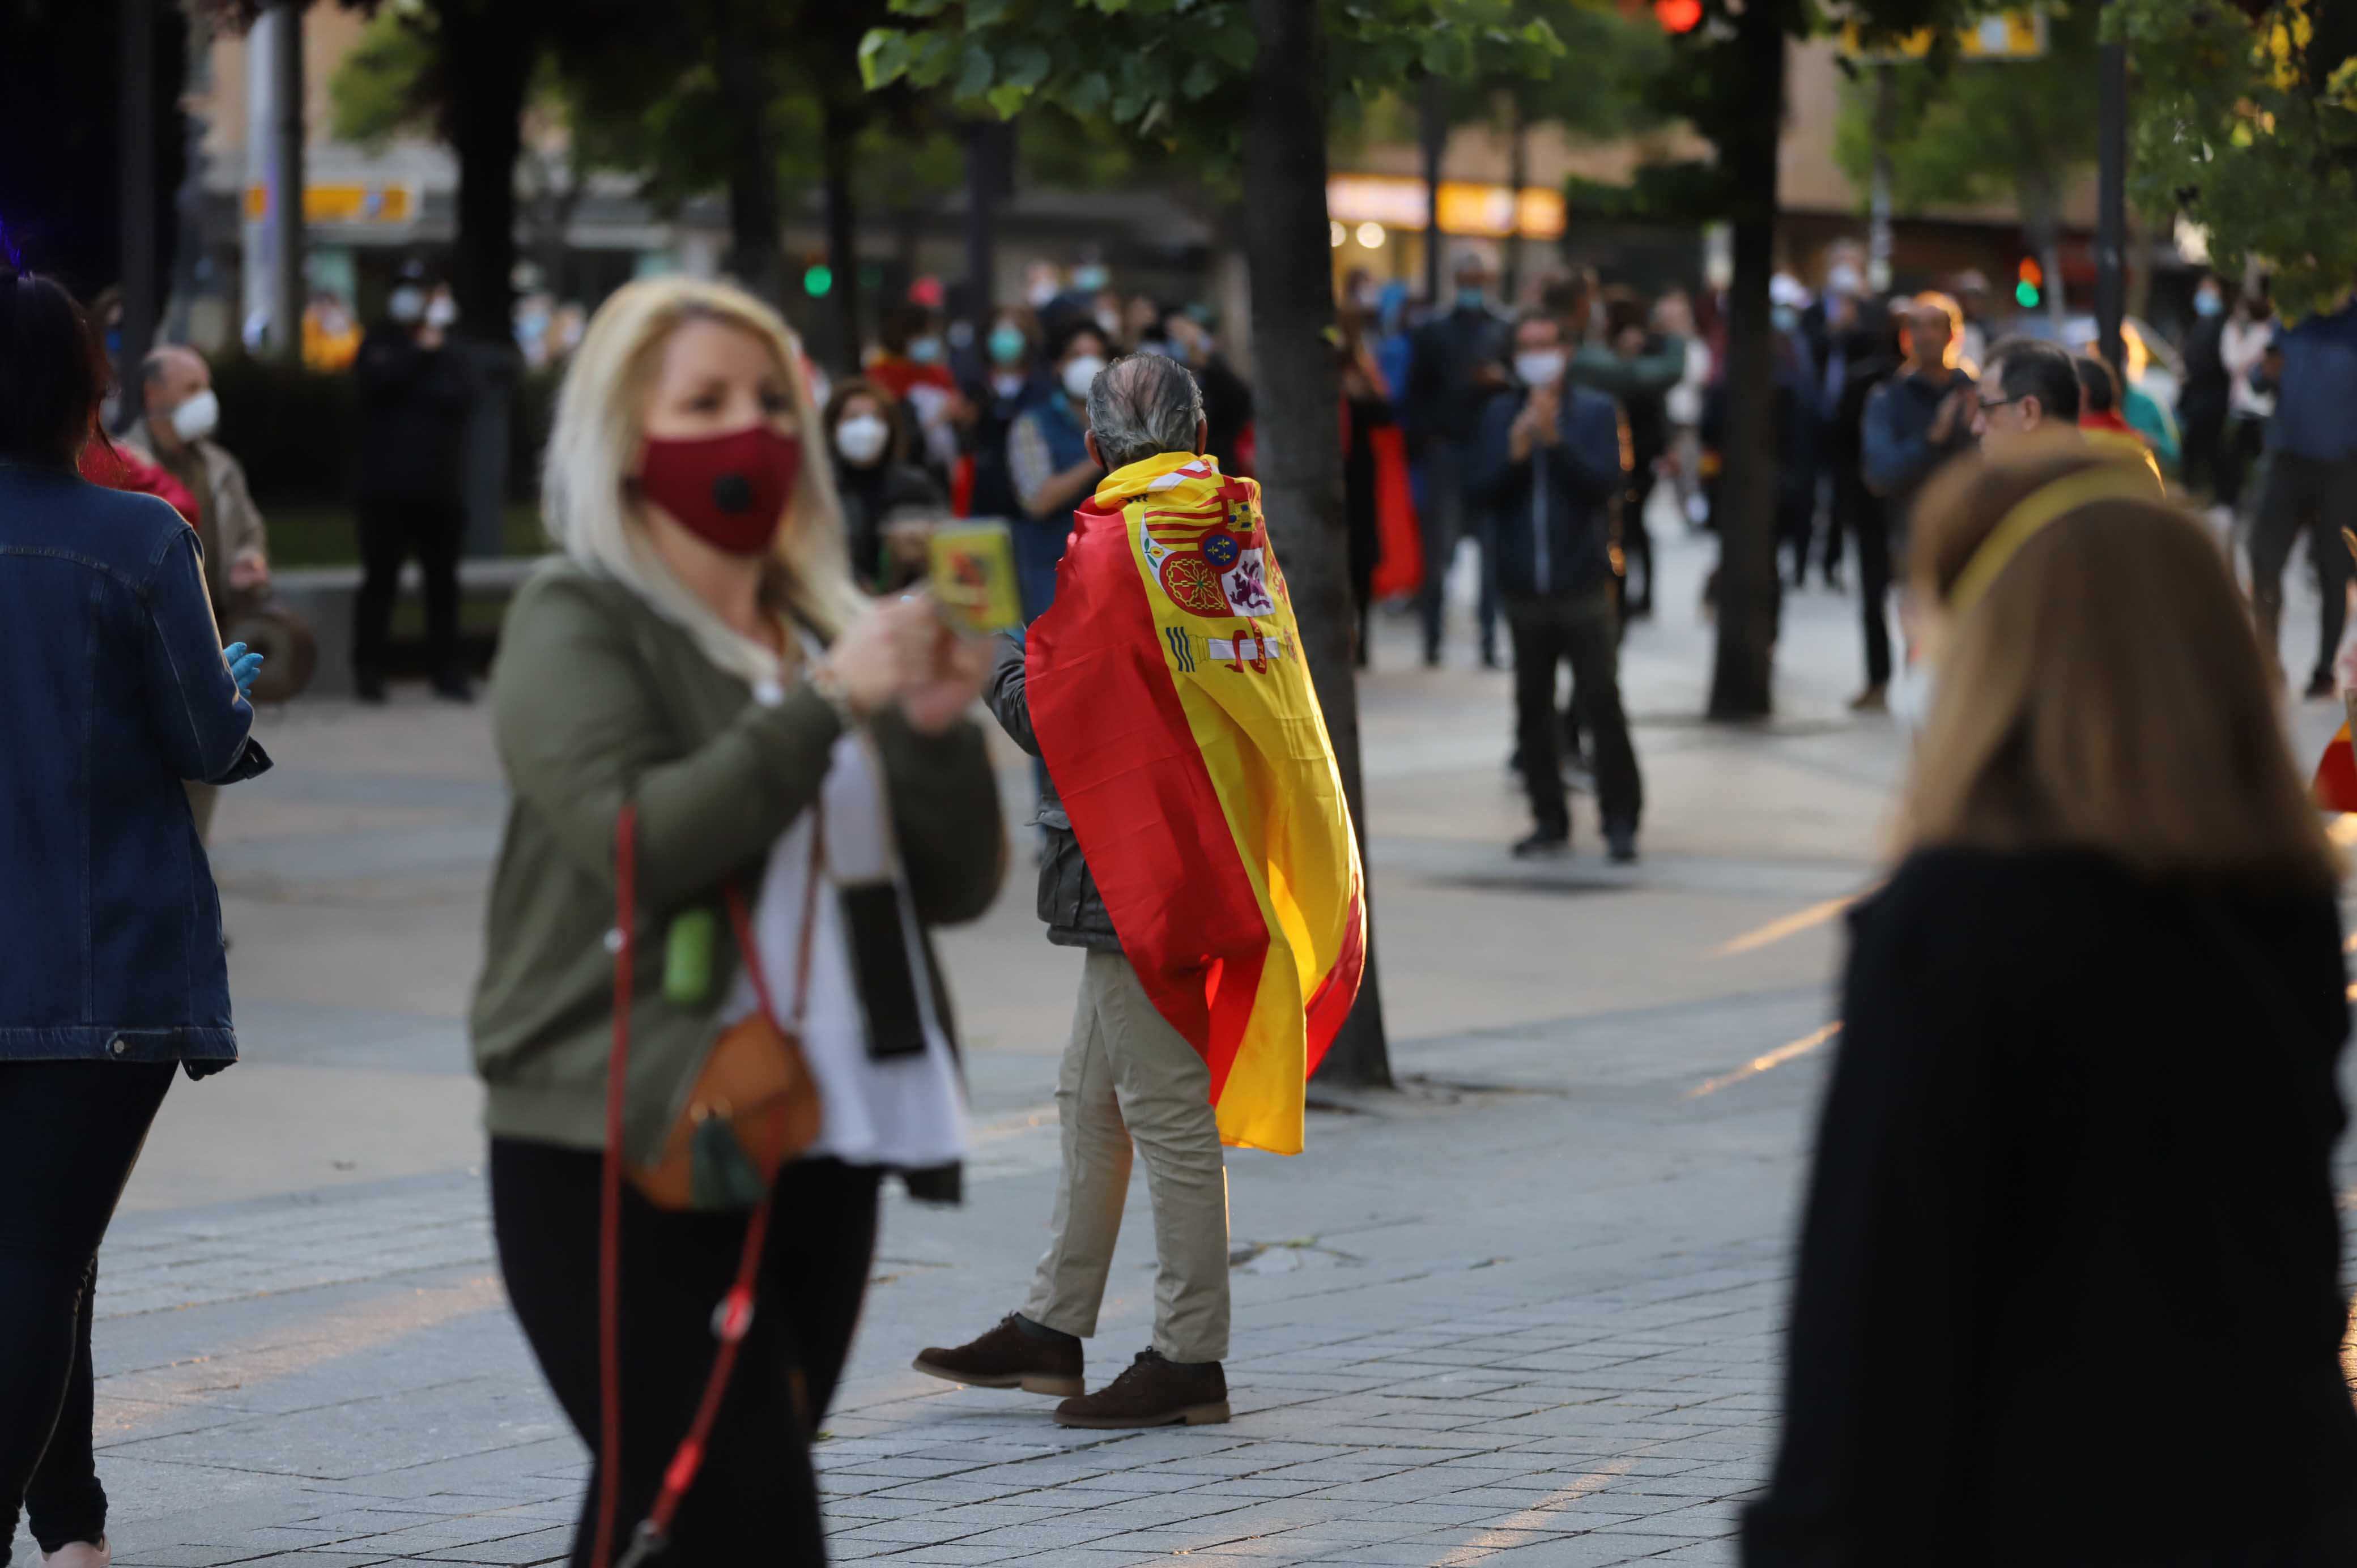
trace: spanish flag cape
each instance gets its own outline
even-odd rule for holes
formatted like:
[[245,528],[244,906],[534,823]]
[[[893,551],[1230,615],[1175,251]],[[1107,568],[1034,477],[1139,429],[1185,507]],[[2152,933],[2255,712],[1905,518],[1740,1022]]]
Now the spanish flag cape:
[[1026,692],[1039,747],[1127,957],[1157,1010],[1206,1059],[1222,1142],[1291,1155],[1303,1147],[1304,1087],[1348,1014],[1359,987],[1365,955],[1361,868],[1339,773],[1253,480],[1223,477],[1211,457],[1172,453],[1116,470],[1076,512],[1052,607],[1028,628]]

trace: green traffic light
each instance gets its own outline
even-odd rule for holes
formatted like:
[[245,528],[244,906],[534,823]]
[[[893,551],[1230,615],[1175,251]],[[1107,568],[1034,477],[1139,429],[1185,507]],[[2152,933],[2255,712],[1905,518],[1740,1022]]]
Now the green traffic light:
[[831,290],[834,279],[831,269],[823,263],[811,266],[805,273],[802,282],[807,295],[813,298],[825,296]]
[[2027,280],[2018,284],[2016,294],[2017,303],[2025,309],[2034,308],[2040,304],[2040,296],[2039,289]]

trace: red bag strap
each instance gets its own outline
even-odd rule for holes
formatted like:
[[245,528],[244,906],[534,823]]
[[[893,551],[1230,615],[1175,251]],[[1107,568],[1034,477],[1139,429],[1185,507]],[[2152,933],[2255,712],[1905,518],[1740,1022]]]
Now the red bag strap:
[[[611,1564],[621,1476],[619,1305],[621,1195],[630,1015],[634,999],[636,819],[634,803],[624,802],[616,826],[616,918],[610,938],[615,958],[612,1047],[609,1054],[606,1141],[601,1174],[599,1286],[600,1425],[598,1502],[591,1563],[595,1568]],[[661,1552],[678,1508],[694,1482],[754,1312],[757,1279],[772,1208],[767,1198],[750,1213],[736,1276],[713,1320],[719,1345],[691,1427],[674,1453],[655,1502],[638,1528],[619,1568],[633,1568]],[[819,799],[812,803],[812,845],[798,938],[795,1009],[791,1025],[780,1020],[762,969],[741,890],[732,882],[723,890],[742,957],[759,1004],[772,1022],[798,1033],[806,1011],[819,885],[823,870],[824,819]]]
[[794,1009],[791,1019],[780,1016],[770,989],[741,889],[733,883],[726,885],[723,893],[747,974],[761,1011],[783,1030],[798,1035],[806,1015],[819,886],[823,874],[825,819],[820,800],[814,799],[809,810],[812,824],[812,841],[797,943]]

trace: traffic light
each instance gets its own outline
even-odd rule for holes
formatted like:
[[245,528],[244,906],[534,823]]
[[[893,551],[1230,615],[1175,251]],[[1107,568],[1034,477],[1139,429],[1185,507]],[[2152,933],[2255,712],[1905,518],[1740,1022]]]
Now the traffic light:
[[803,285],[806,295],[813,298],[823,297],[830,293],[834,281],[832,270],[823,263],[809,267],[803,275]]
[[1652,8],[1658,23],[1665,32],[1675,35],[1689,32],[1700,25],[1704,13],[1702,0],[1652,0]]
[[2023,309],[2034,309],[2040,305],[2041,298],[2041,286],[2044,281],[2041,267],[2035,258],[2024,257],[2019,263],[2018,283],[2015,295],[2018,303]]

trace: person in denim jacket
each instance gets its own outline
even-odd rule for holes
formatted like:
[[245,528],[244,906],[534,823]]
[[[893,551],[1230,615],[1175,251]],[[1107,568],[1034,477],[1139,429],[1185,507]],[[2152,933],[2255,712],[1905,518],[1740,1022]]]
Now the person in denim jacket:
[[106,1501],[92,1464],[90,1332],[96,1251],[177,1065],[199,1078],[236,1059],[218,897],[183,782],[234,783],[268,768],[241,688],[260,660],[249,655],[234,671],[217,638],[197,532],[159,498],[92,486],[75,472],[105,384],[104,361],[77,306],[54,282],[0,265],[0,658],[8,683],[0,723],[0,1563],[23,1505],[49,1565],[103,1566]]

